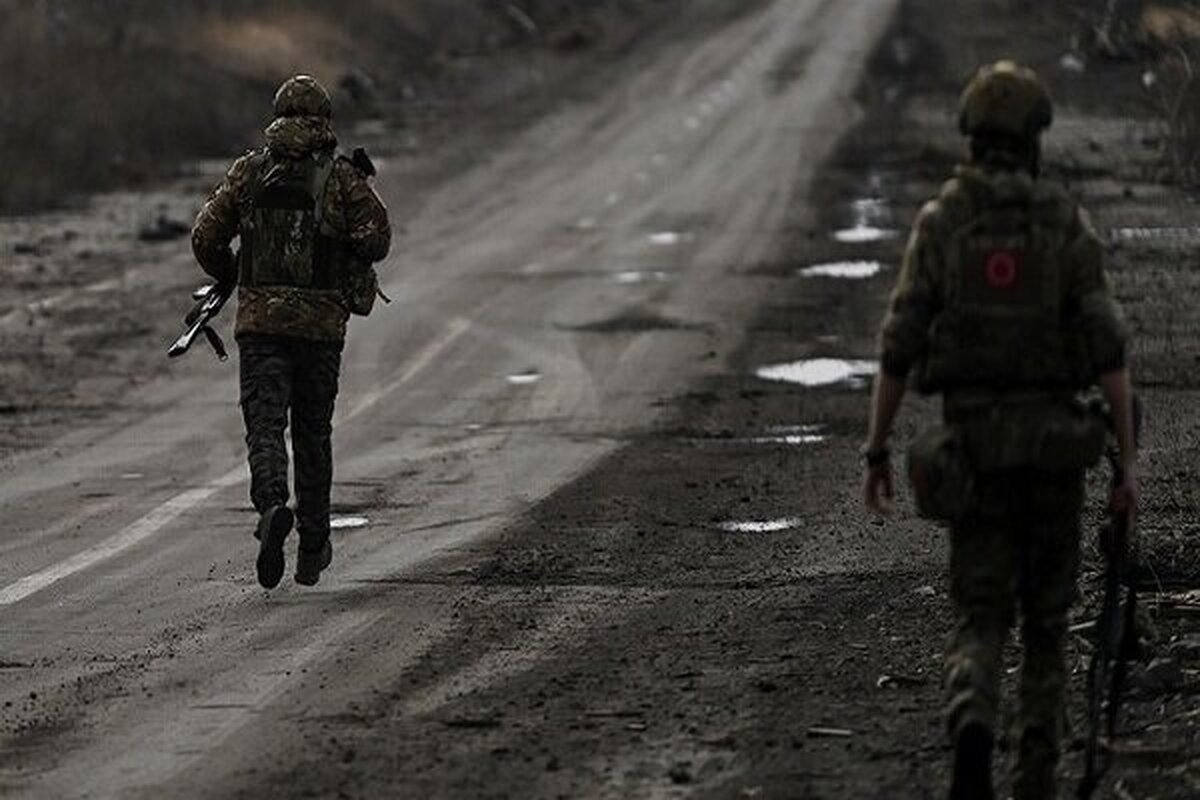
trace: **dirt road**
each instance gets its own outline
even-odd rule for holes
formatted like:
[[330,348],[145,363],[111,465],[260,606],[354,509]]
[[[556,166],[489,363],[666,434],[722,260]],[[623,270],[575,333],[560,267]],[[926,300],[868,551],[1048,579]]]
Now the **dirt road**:
[[[750,321],[778,285],[763,273],[779,262],[814,171],[858,117],[853,94],[864,62],[891,19],[891,0],[776,0],[715,27],[684,16],[610,75],[604,92],[575,100],[456,172],[428,196],[412,197],[402,169],[384,169],[378,186],[408,228],[384,280],[396,303],[355,327],[349,344],[337,426],[336,561],[318,589],[262,592],[254,581],[234,372],[198,352],[51,444],[6,459],[0,493],[5,536],[0,546],[0,793],[13,796],[132,797],[298,794],[365,796],[660,796],[758,785],[729,747],[733,730],[692,730],[690,702],[736,706],[741,686],[766,697],[779,674],[763,675],[731,640],[722,674],[688,668],[687,627],[754,624],[743,603],[726,619],[693,615],[700,599],[754,588],[725,576],[706,590],[705,569],[683,535],[651,553],[633,577],[572,569],[571,556],[547,546],[565,490],[632,440],[661,433],[666,400],[725,373]],[[620,494],[575,493],[573,545],[582,556],[615,536],[653,533],[577,523],[620,502]],[[811,589],[779,585],[748,607],[788,614],[812,601]],[[652,707],[631,706],[622,685],[665,675],[679,696],[644,695]],[[816,572],[837,548],[817,547],[811,556],[765,574]],[[668,524],[677,501],[705,507],[706,490],[694,485],[654,510]],[[576,664],[590,683],[582,705],[562,664]],[[830,409],[846,420],[858,414],[858,394]],[[791,748],[790,734],[759,726],[756,733]],[[735,558],[734,538],[705,557]],[[848,236],[870,229],[860,213]],[[869,559],[909,557],[893,548]]]

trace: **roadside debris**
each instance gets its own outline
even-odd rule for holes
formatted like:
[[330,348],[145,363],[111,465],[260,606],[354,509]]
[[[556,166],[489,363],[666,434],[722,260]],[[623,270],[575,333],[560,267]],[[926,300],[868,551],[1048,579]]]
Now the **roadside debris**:
[[144,226],[138,231],[138,239],[144,242],[164,242],[182,238],[190,233],[191,227],[183,222],[160,214],[154,222]]

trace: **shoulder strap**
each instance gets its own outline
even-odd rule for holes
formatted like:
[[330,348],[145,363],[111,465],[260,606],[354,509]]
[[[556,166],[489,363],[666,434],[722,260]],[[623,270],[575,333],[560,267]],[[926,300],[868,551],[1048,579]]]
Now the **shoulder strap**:
[[317,226],[319,231],[324,221],[325,201],[334,166],[335,158],[329,153],[319,156],[313,175],[312,195],[315,203],[314,212]]

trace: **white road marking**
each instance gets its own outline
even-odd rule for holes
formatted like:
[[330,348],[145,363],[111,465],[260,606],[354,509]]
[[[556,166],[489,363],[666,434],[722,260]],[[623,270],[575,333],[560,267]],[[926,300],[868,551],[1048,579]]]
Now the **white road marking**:
[[[118,533],[96,545],[0,589],[0,606],[12,605],[68,577],[91,567],[143,542],[157,534],[183,514],[208,500],[217,493],[247,479],[248,467],[240,465],[206,485],[188,490],[171,498]],[[393,381],[369,393],[347,413],[339,416],[339,422],[345,423],[367,411],[416,376],[470,329],[472,323],[464,318],[456,318],[442,335],[431,342],[417,354],[403,374]]]
[[90,567],[144,541],[157,533],[185,512],[205,501],[219,491],[232,485],[242,478],[245,468],[240,467],[209,485],[189,490],[172,498],[119,533],[90,548],[18,581],[0,590],[0,606],[13,604],[67,577]]

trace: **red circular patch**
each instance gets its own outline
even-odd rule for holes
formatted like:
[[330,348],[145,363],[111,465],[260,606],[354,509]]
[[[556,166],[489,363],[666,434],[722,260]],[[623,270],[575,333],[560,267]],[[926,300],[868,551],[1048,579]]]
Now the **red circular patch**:
[[990,287],[998,289],[1009,289],[1016,283],[1018,275],[1018,261],[1014,254],[1008,251],[997,251],[989,256],[986,266],[986,278]]

